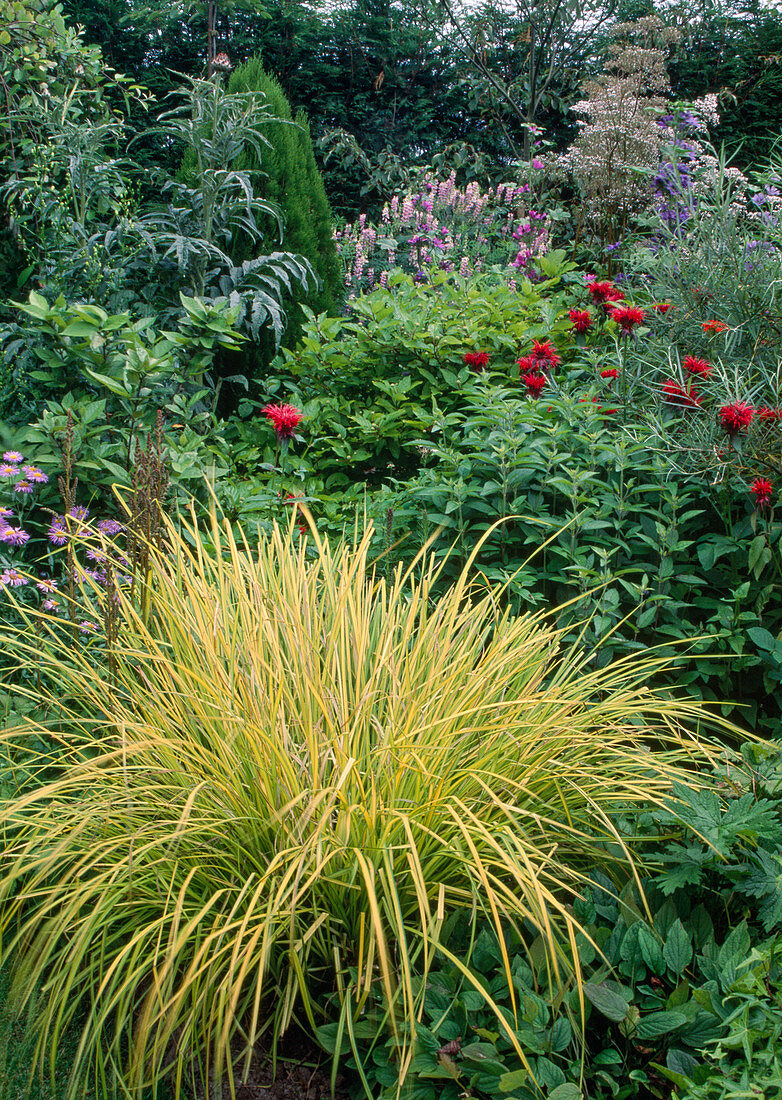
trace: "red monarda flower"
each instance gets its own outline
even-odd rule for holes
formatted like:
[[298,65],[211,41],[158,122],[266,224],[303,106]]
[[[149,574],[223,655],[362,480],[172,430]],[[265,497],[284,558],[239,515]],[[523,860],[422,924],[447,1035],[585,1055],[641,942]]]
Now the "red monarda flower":
[[580,334],[587,332],[592,326],[592,317],[588,310],[581,310],[573,308],[569,312],[569,317],[575,331]]
[[782,421],[782,408],[776,409],[766,406],[756,409],[756,414],[759,420],[766,422]]
[[620,307],[615,307],[611,312],[611,318],[619,324],[623,335],[629,335],[637,325],[641,324],[644,320],[645,315],[644,310],[639,307],[625,305]]
[[728,325],[722,322],[715,320],[710,320],[702,323],[702,328],[705,333],[720,333],[728,329]]
[[687,389],[683,388],[679,383],[674,380],[670,380],[663,383],[662,390],[663,399],[669,404],[680,407],[698,408],[702,403],[702,400],[695,391],[691,383]]
[[530,355],[519,358],[517,364],[519,368],[520,374],[531,372],[536,372],[538,368],[538,364]]
[[279,439],[289,438],[293,435],[295,429],[301,421],[303,417],[301,410],[289,404],[270,404],[263,408],[264,415],[271,423]]
[[672,307],[671,303],[656,302],[651,306],[655,311],[663,315],[665,315]]
[[557,366],[561,363],[561,358],[558,354],[556,349],[550,340],[540,341],[534,340],[530,357],[537,366],[538,370],[545,370],[553,368]]
[[602,304],[612,301],[620,301],[624,299],[624,294],[609,281],[604,281],[593,280],[588,285],[588,290],[595,304]]
[[465,364],[478,371],[484,370],[489,362],[489,354],[483,350],[479,352],[469,352],[464,355],[463,359]]
[[721,407],[718,411],[718,418],[721,426],[730,437],[736,435],[749,425],[754,417],[754,408],[743,402],[735,402]]
[[706,360],[689,355],[683,359],[683,366],[685,370],[694,375],[708,378],[712,372],[713,368]]
[[537,398],[546,384],[546,379],[544,375],[536,372],[522,374],[522,380],[526,386],[527,392],[530,396]]
[[773,486],[771,481],[766,478],[758,477],[752,483],[750,487],[750,492],[754,495],[756,506],[761,509],[769,504],[773,493]]
[[610,368],[601,371],[601,377],[611,380],[609,382],[618,378],[619,374],[619,370],[615,368]]

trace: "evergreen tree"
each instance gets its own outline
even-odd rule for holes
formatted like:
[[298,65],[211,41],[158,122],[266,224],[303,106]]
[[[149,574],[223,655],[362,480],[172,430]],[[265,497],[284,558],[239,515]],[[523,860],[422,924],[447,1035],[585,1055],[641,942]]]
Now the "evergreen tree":
[[[321,280],[320,289],[308,295],[297,294],[296,300],[304,302],[317,312],[338,313],[344,296],[342,267],[332,234],[332,217],[322,178],[316,164],[308,122],[302,110],[293,119],[290,105],[277,80],[265,72],[260,61],[255,59],[239,67],[231,76],[229,86],[231,92],[251,91],[264,93],[272,117],[281,121],[270,122],[263,130],[270,145],[262,151],[260,166],[252,150],[245,150],[243,169],[260,169],[263,174],[257,185],[258,194],[280,207],[284,221],[283,246],[286,250],[304,255],[310,262]],[[284,342],[288,344],[295,342],[303,318],[300,310],[291,309]],[[267,252],[280,247],[277,225],[269,222],[267,239],[262,243]]]

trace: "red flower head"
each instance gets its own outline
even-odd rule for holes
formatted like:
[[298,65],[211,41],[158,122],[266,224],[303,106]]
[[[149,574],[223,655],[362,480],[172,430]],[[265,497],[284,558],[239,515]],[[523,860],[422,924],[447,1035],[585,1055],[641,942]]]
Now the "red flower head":
[[537,363],[530,355],[517,359],[517,364],[519,368],[520,374],[537,371]]
[[473,368],[474,370],[481,371],[485,369],[489,362],[489,356],[487,352],[483,351],[479,352],[469,352],[464,355],[463,359],[465,364]]
[[556,349],[550,340],[540,341],[535,340],[529,356],[536,366],[537,370],[546,370],[551,369],[557,366],[561,363],[561,358],[558,354]]
[[592,326],[592,317],[588,310],[581,310],[573,308],[569,312],[569,317],[575,331],[580,334],[587,332]]
[[665,315],[672,307],[671,303],[656,302],[651,306],[654,310],[663,315]]
[[750,487],[750,492],[754,495],[756,507],[763,508],[769,504],[773,493],[773,487],[772,483],[769,479],[758,477],[752,483]]
[[757,409],[756,414],[759,420],[766,422],[773,422],[782,420],[782,408],[776,409],[766,406],[765,406]]
[[720,333],[728,329],[728,325],[722,322],[715,320],[710,320],[702,323],[702,328],[705,333]]
[[662,390],[663,399],[669,404],[680,407],[697,408],[702,404],[702,399],[697,395],[691,383],[686,390],[679,383],[674,380],[670,380],[663,383]]
[[694,375],[700,376],[704,378],[708,378],[712,372],[713,368],[706,360],[688,355],[683,359],[683,366],[685,370]]
[[527,392],[530,396],[537,398],[546,384],[546,379],[544,375],[536,372],[522,374],[522,380],[526,386]]
[[609,383],[619,377],[619,370],[615,368],[609,368],[601,371],[601,377],[609,379]]
[[611,318],[619,324],[623,335],[629,335],[633,330],[635,326],[641,324],[644,320],[645,314],[643,309],[633,306],[624,305],[620,307],[615,307],[611,312]]
[[595,304],[604,304],[611,301],[620,301],[624,299],[623,293],[609,281],[599,281],[595,280],[588,283],[588,290]]
[[754,409],[750,406],[743,402],[735,402],[721,407],[718,411],[718,418],[722,427],[730,437],[736,435],[749,425],[754,417]]
[[279,439],[289,438],[293,435],[296,428],[303,418],[302,412],[294,406],[287,404],[270,404],[262,409],[265,416],[271,423]]

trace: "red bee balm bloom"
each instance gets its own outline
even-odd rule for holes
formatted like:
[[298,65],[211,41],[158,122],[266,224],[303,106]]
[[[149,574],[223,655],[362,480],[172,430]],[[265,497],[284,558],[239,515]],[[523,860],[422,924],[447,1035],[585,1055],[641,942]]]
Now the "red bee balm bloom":
[[601,371],[601,377],[604,378],[609,379],[609,383],[619,377],[619,370],[615,368],[609,368]]
[[713,368],[706,360],[687,355],[683,361],[683,366],[685,370],[692,374],[702,376],[700,377],[708,378],[712,372]]
[[750,487],[750,491],[755,497],[756,507],[761,508],[767,506],[770,502],[773,491],[773,487],[772,483],[769,479],[758,477],[752,483]]
[[588,290],[592,297],[595,304],[602,304],[611,301],[620,301],[624,299],[623,293],[609,281],[601,281],[593,280],[588,285]]
[[669,404],[681,407],[697,408],[702,404],[702,400],[697,394],[691,384],[685,390],[679,383],[674,380],[670,380],[663,383],[662,390],[663,399]]
[[776,409],[766,406],[758,408],[756,412],[758,419],[765,422],[782,421],[782,409]]
[[545,370],[558,366],[561,362],[561,358],[558,354],[556,349],[550,340],[542,341],[534,340],[530,357],[537,366],[538,370]]
[[710,320],[702,323],[702,328],[705,333],[720,333],[727,330],[729,326],[722,322],[715,320]]
[[720,424],[727,434],[731,437],[739,433],[750,424],[754,417],[754,408],[742,402],[735,402],[721,407],[718,411],[718,417]]
[[539,396],[546,383],[546,379],[544,375],[535,372],[522,374],[522,380],[527,388],[527,392],[530,396],[537,397]]
[[629,335],[633,330],[635,326],[641,324],[644,320],[645,315],[644,310],[638,307],[624,305],[626,306],[616,307],[611,311],[611,317],[620,327],[623,335]]
[[469,352],[464,355],[463,360],[465,364],[476,370],[481,371],[485,369],[489,362],[489,356],[487,352],[482,351],[480,352]]
[[287,404],[269,404],[262,409],[265,416],[271,423],[279,439],[289,438],[293,435],[296,428],[303,418],[302,412],[294,406]]
[[569,317],[575,331],[580,334],[587,332],[592,326],[592,317],[588,310],[581,310],[573,308],[569,312]]
[[672,307],[671,303],[657,302],[652,304],[652,308],[657,312],[663,315],[665,315]]

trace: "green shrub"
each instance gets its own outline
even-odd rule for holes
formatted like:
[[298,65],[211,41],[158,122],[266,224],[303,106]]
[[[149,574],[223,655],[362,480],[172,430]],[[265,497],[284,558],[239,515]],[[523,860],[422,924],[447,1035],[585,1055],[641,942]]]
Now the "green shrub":
[[[320,288],[308,294],[298,291],[294,300],[308,305],[317,313],[338,313],[344,299],[343,271],[333,237],[332,218],[322,179],[315,161],[308,121],[303,111],[298,111],[294,120],[289,103],[276,79],[265,72],[259,59],[253,59],[237,68],[231,75],[228,86],[231,92],[261,92],[275,120],[264,126],[264,136],[270,144],[257,150],[246,148],[236,165],[245,171],[262,173],[256,187],[258,192],[280,209],[283,221],[282,241],[286,249],[302,255],[310,262],[320,280]],[[301,332],[301,316],[297,308],[291,307],[284,338],[287,347],[293,345]],[[280,237],[277,223],[269,225],[267,244],[275,246]],[[254,259],[254,254],[240,238],[239,246],[245,253],[241,258]]]
[[497,387],[483,394],[472,394],[458,426],[450,428],[443,444],[427,442],[429,467],[381,495],[379,504],[393,512],[393,539],[402,539],[400,552],[410,554],[441,529],[434,551],[447,560],[441,579],[446,583],[472,553],[477,542],[498,520],[506,519],[483,544],[475,562],[492,583],[507,583],[515,606],[535,608],[569,604],[563,618],[586,642],[601,646],[594,659],[598,665],[617,655],[643,651],[648,645],[689,641],[687,662],[676,671],[675,682],[696,697],[742,703],[742,720],[773,734],[780,728],[779,687],[782,682],[782,617],[777,596],[782,578],[782,523],[773,511],[757,509],[750,494],[729,483],[718,488],[696,477],[671,477],[667,458],[644,442],[644,430],[620,430],[603,405],[563,398],[534,401]]

